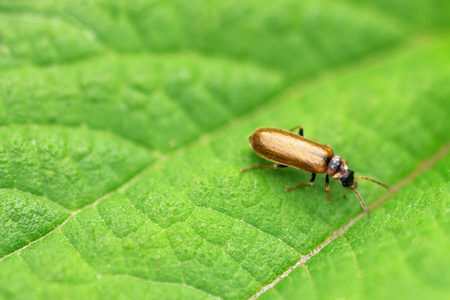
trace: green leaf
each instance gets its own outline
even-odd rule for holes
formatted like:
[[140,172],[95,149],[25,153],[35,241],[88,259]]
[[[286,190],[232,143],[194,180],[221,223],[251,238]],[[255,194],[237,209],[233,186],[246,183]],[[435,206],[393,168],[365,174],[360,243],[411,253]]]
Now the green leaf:
[[[0,299],[114,299],[125,298],[176,299],[313,298],[445,298],[450,292],[449,254],[450,218],[449,164],[450,118],[450,39],[447,33],[450,18],[447,1],[358,2],[292,1],[261,2],[215,1],[96,1],[4,1],[0,3]],[[285,188],[309,180],[309,174],[292,169],[260,170],[239,174],[241,169],[264,161],[248,148],[247,136],[258,126],[290,128],[302,124],[307,138],[332,147],[358,175],[372,177],[394,186],[387,192],[373,183],[360,181],[358,191],[372,208],[371,221],[367,224],[355,195],[349,193],[345,200],[339,182],[331,182],[332,203],[327,203],[319,175],[315,186],[284,193]]]
[[270,291],[263,295],[260,299],[287,299],[304,297],[321,299],[352,298],[356,299],[365,298],[381,299],[388,298],[446,299],[450,280],[448,273],[449,266],[448,251],[450,244],[448,238],[449,224],[449,208],[450,190],[448,166],[450,162],[450,156],[448,155],[433,168],[425,172],[375,212],[375,217],[371,219],[369,231],[365,222],[359,222],[349,228],[345,235],[333,239],[322,251],[294,270]]

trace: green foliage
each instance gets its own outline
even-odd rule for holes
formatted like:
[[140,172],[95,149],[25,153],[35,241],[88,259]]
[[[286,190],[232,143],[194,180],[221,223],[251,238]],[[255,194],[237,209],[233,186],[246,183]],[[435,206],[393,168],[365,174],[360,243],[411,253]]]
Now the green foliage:
[[[309,174],[295,170],[257,170],[241,175],[238,170],[263,161],[248,148],[246,137],[258,126],[288,128],[302,124],[306,137],[323,144],[330,143],[358,174],[372,177],[394,185],[413,173],[423,162],[436,156],[450,142],[450,39],[446,33],[450,18],[446,1],[338,1],[203,1],[47,1],[4,1],[0,3],[0,299],[202,299],[207,298],[244,299],[255,295],[301,260],[307,261],[262,295],[262,299],[326,299],[445,298],[450,292],[450,222],[449,154],[429,169],[421,168],[417,176],[373,211],[370,224],[363,218],[317,253],[313,250],[362,212],[355,195],[349,193],[344,200],[339,182],[331,182],[332,203],[327,203],[320,175],[315,186],[284,193],[285,188],[309,179]],[[370,182],[360,182],[359,191],[369,205],[386,192]]]
[[399,299],[445,299],[448,295],[450,280],[448,273],[449,266],[448,251],[450,244],[448,239],[449,221],[450,190],[448,166],[450,162],[449,155],[434,168],[426,172],[377,211],[371,222],[369,231],[363,221],[350,228],[344,236],[337,239],[308,262],[307,266],[297,269],[277,285],[274,289],[263,295],[262,299],[300,299],[302,295],[309,298],[326,299],[346,298],[353,299],[369,298],[374,299],[394,298]]

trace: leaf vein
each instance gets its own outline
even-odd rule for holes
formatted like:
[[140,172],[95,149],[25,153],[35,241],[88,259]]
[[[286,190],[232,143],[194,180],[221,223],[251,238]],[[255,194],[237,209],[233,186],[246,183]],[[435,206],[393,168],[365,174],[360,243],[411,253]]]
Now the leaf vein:
[[[346,231],[358,221],[365,216],[363,212],[356,217],[350,220],[347,224],[336,231],[328,238],[312,251],[306,255],[282,274],[254,294],[248,299],[256,299],[266,292],[271,289],[279,282],[297,268],[305,265],[307,261],[318,253],[337,238],[344,235]],[[437,152],[424,162],[414,171],[395,185],[391,187],[388,192],[377,200],[370,206],[370,210],[372,211],[383,204],[399,190],[412,181],[417,177],[430,168],[450,151],[450,143],[440,148]]]

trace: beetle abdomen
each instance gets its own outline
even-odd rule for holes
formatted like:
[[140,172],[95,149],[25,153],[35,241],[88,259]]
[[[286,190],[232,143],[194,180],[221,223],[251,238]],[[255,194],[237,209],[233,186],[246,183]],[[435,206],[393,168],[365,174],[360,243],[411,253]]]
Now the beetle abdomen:
[[264,158],[273,162],[314,173],[325,173],[329,159],[333,156],[333,151],[329,148],[311,141],[299,135],[283,130],[272,128],[261,128],[256,130],[250,139],[250,144],[255,153]]

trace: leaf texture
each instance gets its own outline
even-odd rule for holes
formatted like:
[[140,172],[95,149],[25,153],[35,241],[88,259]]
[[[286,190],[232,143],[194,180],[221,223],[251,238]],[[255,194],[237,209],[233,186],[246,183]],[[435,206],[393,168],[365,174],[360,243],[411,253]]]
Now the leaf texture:
[[[239,299],[260,297],[267,299],[326,299],[445,298],[449,292],[449,215],[448,156],[444,153],[435,166],[421,167],[422,162],[448,150],[450,126],[450,39],[446,33],[449,14],[443,1],[360,2],[290,1],[267,2],[209,1],[79,1],[4,1],[0,3],[0,299]],[[288,129],[298,125],[303,125],[306,137],[323,144],[330,143],[335,153],[347,159],[358,176],[373,177],[401,189],[376,203],[386,192],[374,184],[360,181],[358,190],[368,204],[374,204],[371,221],[353,219],[362,213],[355,195],[349,193],[345,199],[339,182],[331,182],[332,203],[327,203],[320,175],[314,187],[284,193],[285,188],[308,180],[310,175],[293,169],[257,170],[241,175],[240,169],[265,161],[257,157],[247,145],[247,137],[257,127],[268,126]]]

